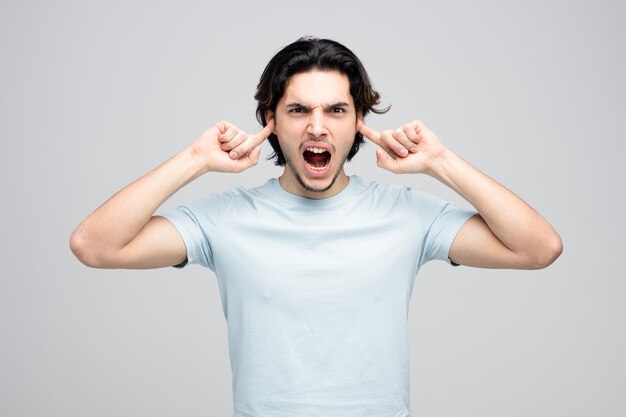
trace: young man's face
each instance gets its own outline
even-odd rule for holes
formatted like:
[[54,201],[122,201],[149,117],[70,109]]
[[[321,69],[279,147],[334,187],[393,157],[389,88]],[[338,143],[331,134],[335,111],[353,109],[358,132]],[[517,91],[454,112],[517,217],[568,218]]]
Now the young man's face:
[[275,132],[286,161],[285,171],[280,179],[281,185],[289,192],[311,198],[327,198],[339,193],[348,184],[348,178],[342,169],[354,141],[356,130],[357,116],[353,99],[349,90],[349,81],[347,76],[337,71],[313,71],[295,74],[289,80],[283,96],[278,103],[275,112]]

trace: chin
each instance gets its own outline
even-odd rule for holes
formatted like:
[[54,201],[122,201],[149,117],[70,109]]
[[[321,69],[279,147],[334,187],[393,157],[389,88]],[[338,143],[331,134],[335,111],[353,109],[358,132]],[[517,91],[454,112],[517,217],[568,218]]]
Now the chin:
[[341,172],[341,167],[333,172],[329,170],[323,177],[319,175],[313,176],[308,175],[309,173],[305,171],[304,175],[300,172],[296,172],[295,178],[303,189],[308,192],[321,193],[328,191],[332,188]]

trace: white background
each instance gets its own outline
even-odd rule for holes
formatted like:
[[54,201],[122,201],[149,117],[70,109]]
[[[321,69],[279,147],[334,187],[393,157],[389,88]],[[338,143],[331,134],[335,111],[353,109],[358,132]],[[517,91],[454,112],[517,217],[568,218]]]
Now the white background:
[[[375,129],[394,128],[417,117],[425,121],[449,148],[523,197],[555,226],[564,240],[564,253],[550,268],[538,271],[480,270],[432,262],[419,271],[410,310],[411,402],[413,416],[626,416],[625,275],[621,267],[626,241],[624,185],[624,114],[626,110],[626,6],[620,1],[523,1],[308,2],[106,1],[35,1],[0,3],[0,118],[3,145],[0,155],[2,273],[0,281],[0,416],[228,416],[233,414],[225,322],[214,275],[201,267],[144,271],[96,270],[83,266],[72,255],[67,242],[74,227],[109,196],[183,148],[217,120],[226,119],[247,130],[256,130],[254,91],[264,65],[281,48],[304,34],[342,41],[361,58],[390,112],[383,116],[370,115],[368,122]],[[257,167],[239,175],[206,175],[183,189],[162,207],[166,209],[236,184],[255,187],[281,171],[264,159]],[[465,206],[460,198],[430,177],[393,175],[378,169],[370,142],[346,169],[367,179],[408,184]]]

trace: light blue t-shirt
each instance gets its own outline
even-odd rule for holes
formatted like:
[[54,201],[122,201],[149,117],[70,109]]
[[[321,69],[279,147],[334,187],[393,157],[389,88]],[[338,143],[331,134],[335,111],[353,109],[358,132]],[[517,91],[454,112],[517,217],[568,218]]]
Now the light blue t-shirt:
[[234,417],[409,417],[409,374],[407,324],[410,296],[419,267],[431,259],[449,261],[448,253],[454,237],[474,211],[465,210],[405,186],[388,186],[351,176],[349,184],[341,193],[328,199],[314,200],[291,194],[282,189],[277,179],[271,179],[262,186],[248,190],[237,187],[162,214],[174,224],[185,242],[189,263],[202,264],[216,272],[223,310],[228,323],[229,350],[233,379]]

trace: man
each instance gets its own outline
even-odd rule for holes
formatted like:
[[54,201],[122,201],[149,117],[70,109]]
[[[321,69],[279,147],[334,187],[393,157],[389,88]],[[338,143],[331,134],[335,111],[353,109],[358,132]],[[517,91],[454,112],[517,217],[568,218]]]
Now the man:
[[[253,136],[224,121],[208,129],[189,147],[113,196],[80,224],[71,237],[71,249],[85,265],[102,268],[153,268],[198,263],[215,270],[228,326],[235,416],[409,416],[409,374],[406,327],[409,300],[417,271],[424,262],[435,259],[476,267],[534,269],[548,266],[561,254],[562,243],[554,229],[520,198],[455,155],[419,120],[379,134],[365,125],[363,119],[380,102],[359,59],[344,46],[329,40],[303,38],[282,49],[268,64],[257,87],[257,116],[264,128]],[[160,215],[153,215],[159,206],[179,188],[208,172],[240,172],[258,163],[261,143],[269,137],[277,164],[285,166],[282,176],[250,190],[237,187]],[[433,176],[468,200],[478,212],[468,211],[407,187],[385,186],[346,175],[342,166],[356,154],[364,136],[376,144],[378,166],[396,173],[422,173]]]

